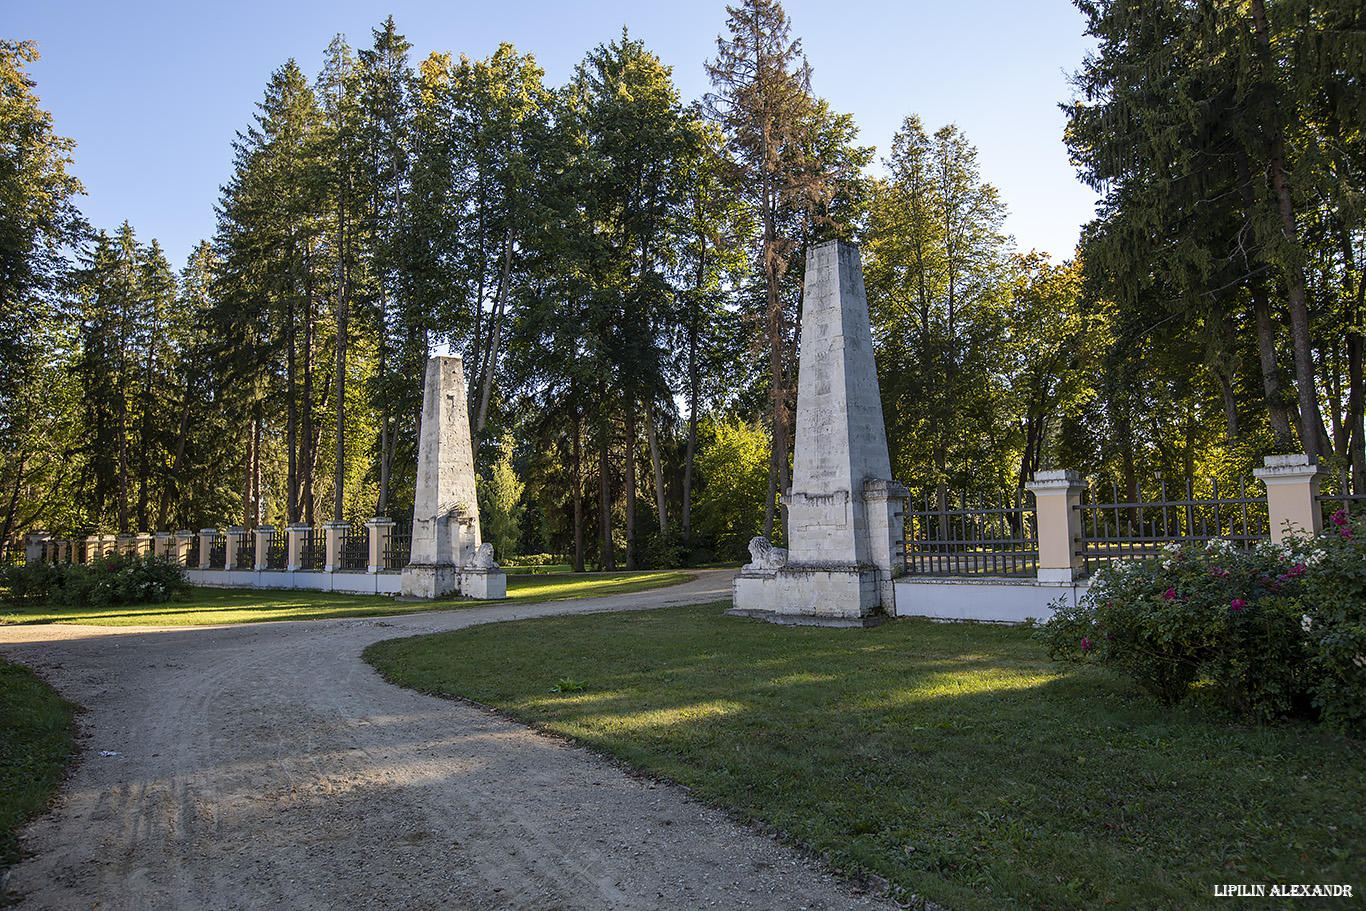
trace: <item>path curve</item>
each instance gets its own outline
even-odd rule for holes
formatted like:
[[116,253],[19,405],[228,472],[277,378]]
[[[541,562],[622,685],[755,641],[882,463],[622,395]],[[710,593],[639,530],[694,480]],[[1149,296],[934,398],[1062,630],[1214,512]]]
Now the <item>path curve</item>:
[[706,571],[675,587],[590,600],[482,607],[395,617],[163,629],[47,625],[0,627],[0,655],[33,668],[84,711],[79,717],[82,752],[52,811],[28,826],[23,846],[34,855],[11,869],[6,888],[23,896],[21,911],[73,908],[240,911],[248,909],[546,909],[849,909],[893,907],[823,873],[807,859],[699,804],[679,788],[642,780],[585,751],[475,708],[388,685],[359,656],[373,641],[519,618],[728,600],[733,571]]

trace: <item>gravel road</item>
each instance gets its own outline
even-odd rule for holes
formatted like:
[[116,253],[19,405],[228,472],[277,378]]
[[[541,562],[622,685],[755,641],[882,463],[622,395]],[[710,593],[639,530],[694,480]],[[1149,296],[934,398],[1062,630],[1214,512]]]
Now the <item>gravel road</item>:
[[708,570],[679,586],[632,595],[535,605],[497,605],[400,617],[172,629],[29,626],[0,626],[0,655],[33,668],[85,712],[79,716],[82,752],[54,807],[24,832],[30,858],[12,868],[5,889],[22,897],[20,911],[87,909],[406,909],[844,909],[895,907],[821,872],[812,861],[694,801],[681,789],[637,778],[588,752],[469,706],[388,685],[359,656],[374,641],[516,618],[727,600],[732,572]]

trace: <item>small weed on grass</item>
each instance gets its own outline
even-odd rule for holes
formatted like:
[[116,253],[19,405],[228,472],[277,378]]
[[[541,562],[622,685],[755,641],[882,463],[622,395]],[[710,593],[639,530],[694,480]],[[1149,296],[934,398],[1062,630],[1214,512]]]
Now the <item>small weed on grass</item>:
[[16,836],[17,829],[30,818],[43,811],[59,785],[74,746],[73,707],[26,668],[0,660],[0,873],[20,859],[21,853]]
[[[1123,680],[1098,667],[1059,670],[1024,628],[902,620],[869,630],[789,628],[727,618],[713,605],[480,626],[455,633],[377,643],[365,656],[391,680],[427,692],[469,698],[688,786],[743,818],[761,821],[848,873],[875,873],[887,879],[901,896],[920,895],[959,911],[1002,908],[1224,908],[1213,887],[1228,883],[1355,883],[1354,896],[1366,887],[1366,757],[1360,744],[1302,725],[1273,728],[1235,727],[1192,708],[1166,709],[1131,693]],[[1293,899],[1294,908],[1343,907],[1329,899]]]

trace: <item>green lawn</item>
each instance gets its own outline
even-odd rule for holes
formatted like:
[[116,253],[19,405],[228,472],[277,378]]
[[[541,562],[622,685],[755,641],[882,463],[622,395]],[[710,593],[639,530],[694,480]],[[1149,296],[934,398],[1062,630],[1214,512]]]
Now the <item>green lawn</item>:
[[15,830],[25,821],[43,810],[59,785],[74,745],[73,707],[27,669],[0,660],[0,873],[22,857]]
[[365,654],[390,680],[425,691],[469,698],[678,782],[745,818],[763,822],[848,873],[874,873],[888,879],[900,896],[919,895],[958,911],[1005,908],[1228,908],[1215,885],[1261,883],[1352,884],[1355,899],[1263,899],[1254,907],[1357,907],[1366,889],[1366,753],[1362,745],[1303,725],[1250,729],[1192,709],[1167,710],[1133,693],[1126,682],[1097,667],[1060,669],[1022,628],[903,620],[868,630],[788,628],[720,616],[725,604],[481,626],[449,634],[377,643]]
[[[117,626],[138,625],[177,626],[211,625],[288,620],[308,620],[347,617],[384,616],[435,610],[465,609],[498,602],[451,599],[432,602],[401,602],[389,595],[351,595],[323,592],[196,588],[188,600],[154,605],[122,605],[97,608],[42,605],[18,608],[0,603],[0,623],[67,623]],[[557,576],[508,576],[508,603],[528,603],[630,593],[680,583],[691,577],[683,572],[640,572],[636,573],[597,573]]]

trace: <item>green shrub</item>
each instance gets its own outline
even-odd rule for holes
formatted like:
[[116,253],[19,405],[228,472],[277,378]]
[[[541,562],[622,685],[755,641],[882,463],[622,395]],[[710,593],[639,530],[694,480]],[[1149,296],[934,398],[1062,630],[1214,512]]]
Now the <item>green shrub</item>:
[[1366,729],[1366,534],[1361,518],[1351,523],[1340,513],[1329,530],[1317,538],[1262,545],[1246,553],[1223,541],[1167,546],[1159,560],[1114,562],[1097,573],[1088,592],[1077,605],[1058,604],[1054,617],[1036,633],[1055,660],[1099,660],[1118,666],[1157,700],[1171,705],[1199,691],[1231,711],[1254,720],[1319,716],[1337,729],[1352,732]]
[[1303,582],[1301,623],[1310,643],[1316,674],[1316,702],[1326,722],[1337,730],[1366,734],[1366,516],[1350,519],[1340,511],[1334,515],[1328,529],[1310,544],[1307,557],[1312,569]]
[[112,554],[100,557],[92,564],[57,565],[40,563],[10,568],[4,575],[5,599],[17,605],[44,603],[74,606],[104,606],[116,604],[162,603],[188,596],[190,589],[184,567],[161,556],[132,556]]
[[528,555],[503,557],[499,560],[500,566],[513,567],[552,565],[566,562],[566,558],[545,553]]
[[48,602],[54,590],[60,587],[64,574],[65,567],[44,563],[7,565],[0,576],[0,599],[18,606]]

